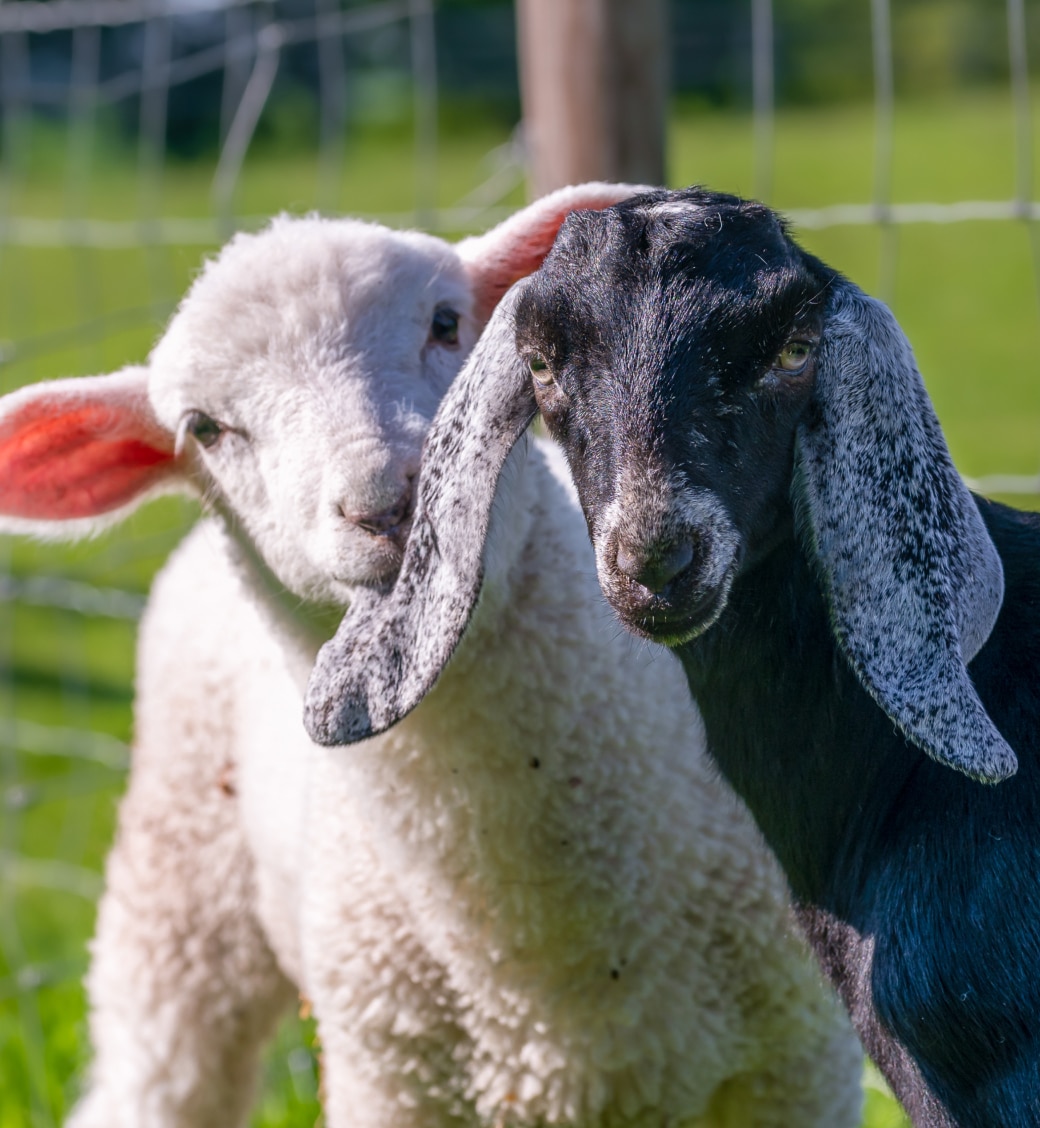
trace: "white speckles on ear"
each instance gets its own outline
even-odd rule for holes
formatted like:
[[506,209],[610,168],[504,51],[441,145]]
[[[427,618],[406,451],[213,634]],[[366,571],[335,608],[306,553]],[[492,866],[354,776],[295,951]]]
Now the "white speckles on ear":
[[353,605],[334,638],[322,648],[309,683],[304,721],[311,738],[322,744],[350,743],[384,731],[412,710],[430,690],[461,640],[479,596],[483,574],[483,553],[499,476],[507,457],[536,410],[527,369],[518,359],[514,341],[514,307],[521,282],[502,300],[464,368],[445,397],[426,440],[420,476],[415,517],[398,580],[388,596],[363,595]]
[[818,565],[837,637],[862,683],[906,736],[934,758],[983,782],[996,782],[1014,774],[1018,761],[982,707],[965,667],[992,631],[1003,597],[1003,568],[973,500],[954,468],[909,345],[889,310],[848,283],[832,292],[818,369],[815,418],[801,429],[794,499]]

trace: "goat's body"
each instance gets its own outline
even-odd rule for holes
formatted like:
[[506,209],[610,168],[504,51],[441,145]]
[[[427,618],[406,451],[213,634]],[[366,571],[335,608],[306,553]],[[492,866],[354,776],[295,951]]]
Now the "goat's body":
[[[989,640],[969,668],[988,714],[1019,756],[1018,775],[988,789],[934,762],[903,738],[863,689],[838,649],[811,566],[792,538],[734,585],[726,611],[713,629],[678,651],[705,718],[712,755],[755,815],[790,879],[818,955],[850,1009],[862,1038],[919,1125],[989,1128],[1040,1125],[1040,988],[1035,971],[1040,964],[1040,851],[1034,830],[1040,823],[1040,566],[1040,518],[980,502],[990,534],[1002,555],[1007,586],[1004,607]],[[928,1086],[953,1115],[950,1121],[922,1092],[915,1069],[887,1029],[920,1065]],[[852,734],[856,755],[836,755]]]
[[[264,597],[227,534],[211,523],[198,529],[160,577],[144,628],[139,743],[102,909],[92,987],[98,1084],[75,1126],[227,1125],[242,1117],[259,1044],[297,987],[313,1003],[322,1044],[326,1114],[332,1126],[496,1124],[838,1126],[857,1122],[857,1049],[790,928],[782,879],[746,816],[703,757],[701,729],[674,659],[634,643],[588,606],[598,595],[589,549],[572,500],[538,451],[519,472],[481,608],[464,646],[429,699],[394,731],[353,748],[318,749],[289,718],[301,711],[295,670],[309,659],[270,629]],[[184,617],[184,592],[205,574],[207,595]],[[198,656],[191,682],[182,666]]]

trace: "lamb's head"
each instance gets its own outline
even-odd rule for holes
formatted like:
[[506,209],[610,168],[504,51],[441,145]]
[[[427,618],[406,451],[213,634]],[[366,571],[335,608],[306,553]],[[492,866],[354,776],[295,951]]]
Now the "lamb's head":
[[425,434],[438,402],[477,336],[470,279],[458,254],[444,241],[417,233],[397,233],[354,220],[280,220],[259,236],[238,236],[200,276],[150,357],[149,396],[159,423],[172,434],[186,470],[215,507],[232,516],[279,578],[298,596],[342,604],[357,585],[381,585],[396,575],[411,517],[413,483]]
[[563,218],[575,207],[604,207],[635,191],[624,185],[588,184],[551,194],[487,233],[454,246],[431,236],[350,220],[280,218],[261,233],[237,235],[198,276],[145,365],[102,376],[33,385],[0,400],[0,527],[45,535],[80,535],[124,514],[153,493],[186,488],[207,500],[295,597],[342,606],[359,587],[383,587],[396,575],[412,515],[413,485],[425,432],[442,397],[503,291],[540,264]]

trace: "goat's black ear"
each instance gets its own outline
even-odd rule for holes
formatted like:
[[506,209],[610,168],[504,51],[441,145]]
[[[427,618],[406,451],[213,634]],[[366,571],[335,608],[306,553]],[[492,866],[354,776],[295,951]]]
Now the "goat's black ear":
[[965,667],[991,632],[1003,599],[1003,566],[973,500],[954,467],[907,340],[887,308],[844,281],[831,294],[817,366],[815,408],[799,431],[794,498],[803,536],[818,564],[835,634],[862,684],[908,739],[933,758],[980,781],[993,783],[1013,775],[1018,761],[982,706]]
[[516,353],[513,309],[521,281],[502,299],[471,355],[442,402],[424,445],[413,525],[397,581],[388,595],[367,594],[354,602],[335,635],[320,651],[307,690],[304,721],[312,740],[325,745],[351,743],[385,731],[412,710],[431,689],[462,638],[476,605],[483,579],[483,556],[498,482],[508,455],[537,411],[528,370]]

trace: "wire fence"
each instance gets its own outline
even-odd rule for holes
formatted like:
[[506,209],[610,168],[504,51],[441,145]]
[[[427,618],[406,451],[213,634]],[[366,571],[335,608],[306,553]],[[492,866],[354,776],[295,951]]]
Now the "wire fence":
[[[441,127],[435,0],[378,0],[345,5],[335,0],[23,0],[0,6],[0,391],[44,377],[110,370],[143,356],[204,253],[283,207],[341,211],[448,233],[480,229],[507,214],[519,199],[525,174],[522,135],[505,133],[466,155]],[[101,870],[129,757],[134,629],[156,569],[197,513],[191,502],[163,500],[88,546],[53,547],[0,538],[0,1126],[59,1124],[84,1065],[82,976]],[[900,228],[985,222],[1019,225],[1031,248],[1033,280],[1040,309],[1040,202],[1034,198],[1032,105],[1024,0],[1006,0],[1009,94],[1014,123],[1015,191],[1007,198],[928,202],[896,198],[895,183],[893,32],[889,0],[849,0],[870,7],[874,85],[873,184],[869,198],[784,209],[805,231],[867,227],[880,233],[879,291],[891,293],[898,265]],[[775,0],[750,0],[750,136],[753,192],[772,199],[777,131]],[[377,107],[394,100],[407,124],[393,135],[402,159],[391,174],[355,156],[350,105],[366,100]],[[301,1108],[314,1105],[313,1066],[298,1036],[290,1036],[270,1070]],[[214,143],[190,160],[170,149],[171,132],[181,129],[190,148],[192,104],[220,104]],[[995,474],[975,483],[986,492],[1040,494],[1040,475]],[[280,156],[295,130],[307,136],[292,163]],[[280,132],[283,149],[264,159],[265,132]],[[288,164],[306,166],[306,177],[293,179]]]

